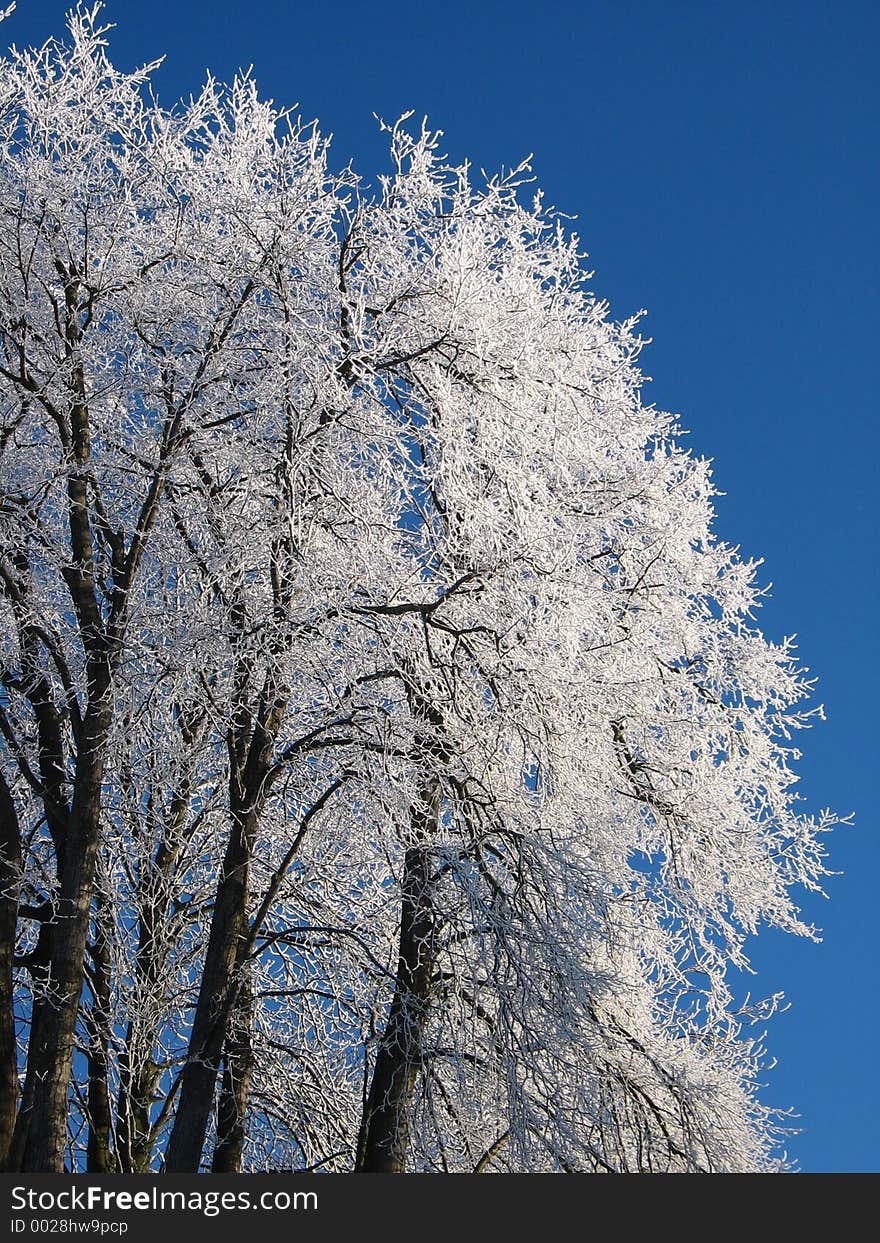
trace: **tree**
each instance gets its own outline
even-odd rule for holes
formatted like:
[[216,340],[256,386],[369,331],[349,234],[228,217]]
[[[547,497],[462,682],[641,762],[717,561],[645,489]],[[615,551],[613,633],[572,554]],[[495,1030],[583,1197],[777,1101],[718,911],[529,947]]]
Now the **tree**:
[[797,814],[790,740],[810,688],[789,644],[771,645],[753,624],[756,570],[713,536],[710,468],[681,449],[674,420],[641,402],[637,319],[616,325],[588,287],[577,239],[527,191],[526,165],[479,185],[439,155],[437,134],[399,122],[388,131],[392,168],[374,195],[348,170],[334,177],[318,132],[262,102],[248,76],[164,111],[146,91],[151,67],[125,75],[110,65],[97,7],[71,15],[69,40],[2,61],[0,221],[0,610],[0,1149],[7,1169],[722,1170],[778,1168],[779,1118],[756,1097],[762,1044],[746,1030],[776,1007],[736,1000],[728,969],[746,965],[745,939],[764,922],[806,936],[791,891],[822,879],[821,835],[834,819]]

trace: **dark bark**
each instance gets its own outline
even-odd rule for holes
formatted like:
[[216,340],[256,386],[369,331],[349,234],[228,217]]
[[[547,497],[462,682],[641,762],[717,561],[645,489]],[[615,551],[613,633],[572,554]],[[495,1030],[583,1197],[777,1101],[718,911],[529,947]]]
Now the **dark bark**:
[[[247,907],[250,862],[269,785],[274,748],[290,694],[273,670],[266,674],[255,711],[246,701],[254,657],[241,641],[234,674],[238,702],[227,740],[230,763],[229,785],[231,830],[220,875],[186,1064],[182,1072],[180,1095],[165,1158],[165,1172],[197,1172],[200,1167],[229,1021],[245,977],[240,968],[249,942]],[[245,631],[246,610],[240,598],[232,607],[232,622],[240,641]],[[281,631],[267,653],[271,660],[281,662],[289,640]],[[279,616],[285,616],[290,599],[277,597]],[[279,592],[279,572],[273,578],[273,591]]]
[[13,1001],[13,966],[21,861],[21,839],[19,823],[12,792],[0,772],[0,1169],[6,1168],[15,1120],[18,1094],[17,1063]]
[[[41,1019],[41,1010],[33,1003],[31,1010],[26,1072],[5,1167],[8,1172],[19,1172],[22,1168],[28,1138],[36,1084],[36,1057],[31,1057],[31,1050],[36,1048],[39,1043],[39,1027]],[[47,917],[40,920],[36,945],[28,957],[28,966],[33,988],[44,987],[48,979],[50,925]]]
[[[71,812],[66,793],[65,753],[61,718],[53,698],[51,687],[41,667],[38,635],[29,605],[30,566],[26,553],[19,549],[13,560],[17,577],[4,582],[11,599],[19,636],[22,665],[22,691],[30,706],[36,728],[37,753],[44,815],[56,853],[59,881],[64,877],[65,853],[71,828]],[[46,1072],[53,1048],[49,1030],[51,1014],[46,989],[57,978],[50,968],[53,949],[55,911],[48,907],[41,919],[37,946],[29,957],[28,965],[34,996],[29,1034],[26,1076],[7,1159],[10,1171],[24,1168],[36,1101],[46,1080]]]
[[407,693],[413,713],[420,726],[416,736],[415,757],[421,757],[426,769],[419,796],[410,808],[411,846],[406,850],[401,881],[401,915],[398,962],[394,994],[379,1042],[359,1131],[355,1165],[355,1172],[404,1173],[409,1143],[409,1119],[414,1090],[423,1059],[423,1035],[430,1007],[438,925],[431,898],[429,842],[436,835],[440,788],[435,772],[444,768],[450,757],[441,714],[418,688],[415,679],[407,677]]
[[26,1123],[28,1134],[23,1146],[22,1169],[26,1172],[64,1172],[63,1158],[67,1126],[67,1099],[76,1025],[82,984],[99,834],[103,772],[110,713],[106,703],[110,671],[102,686],[95,686],[97,707],[85,715],[78,753],[73,805],[65,836],[64,850],[59,861],[59,888],[57,912],[49,928],[48,946],[51,969],[51,991],[35,1000],[27,1069],[33,1081],[33,1100]]
[[[44,772],[44,809],[56,851],[58,878],[57,908],[47,936],[48,962],[40,965],[45,979],[37,979],[29,1044],[25,1094],[16,1124],[15,1144],[24,1172],[63,1172],[67,1122],[69,1081],[82,984],[100,826],[102,784],[112,715],[110,701],[113,655],[120,647],[125,620],[120,616],[111,642],[100,608],[88,487],[91,434],[84,373],[76,354],[80,343],[79,284],[75,271],[66,269],[57,254],[54,259],[65,288],[64,338],[71,366],[69,420],[54,412],[68,466],[67,509],[71,560],[61,570],[72,604],[86,661],[86,709],[78,729],[73,796],[68,816],[62,798],[64,773],[57,761],[61,753],[58,715],[48,695],[37,699],[29,693],[37,722],[41,768]],[[22,601],[19,625],[24,660],[32,661],[26,645],[36,641]]]
[[106,935],[108,914],[102,901],[96,914],[94,942],[90,948],[92,968],[90,978],[93,1002],[87,1021],[89,1030],[88,1071],[88,1110],[89,1124],[87,1144],[87,1173],[109,1173],[117,1171],[111,1148],[112,1120],[108,1079],[111,1021],[111,973],[109,947]]
[[406,851],[403,870],[399,956],[394,994],[385,1027],[380,1039],[361,1125],[356,1164],[357,1172],[404,1173],[409,1139],[409,1116],[413,1093],[422,1061],[422,1040],[431,997],[431,983],[435,951],[435,922],[430,898],[429,853],[422,847],[412,847]]
[[[270,577],[276,626],[265,653],[270,662],[257,703],[249,702],[255,656],[249,645],[246,599],[241,587],[231,594],[227,618],[236,655],[233,677],[235,707],[227,738],[230,766],[229,785],[232,828],[220,876],[186,1064],[181,1075],[180,1095],[165,1158],[165,1172],[196,1172],[200,1167],[217,1079],[231,1016],[247,979],[242,966],[251,945],[247,911],[249,865],[269,784],[274,749],[288,704],[289,690],[280,671],[290,650],[291,635],[287,623],[296,580],[296,548],[288,528],[271,544]],[[218,1121],[218,1161],[239,1162],[243,1136],[236,1133],[244,1118],[250,1079],[249,1050],[241,1051],[245,1061],[238,1065],[235,1051],[225,1069]],[[278,507],[286,516],[293,512],[291,473],[297,415],[292,403],[288,407],[285,450],[278,469]],[[190,453],[209,498],[213,495],[214,480],[195,450]],[[226,536],[216,518],[208,517],[218,546],[226,546]],[[224,591],[208,576],[217,599],[225,602]],[[249,281],[240,305],[250,297],[255,284]]]
[[235,814],[219,881],[186,1064],[182,1073],[180,1096],[165,1159],[166,1172],[197,1172],[200,1166],[230,1014],[236,1000],[237,982],[235,968],[241,943],[247,936],[246,906],[249,869],[258,817],[253,809],[247,812],[242,809]]
[[212,1163],[212,1173],[239,1173],[241,1168],[245,1131],[245,1121],[250,1083],[254,1062],[251,1033],[253,1016],[253,996],[249,981],[243,980],[232,1017],[224,1053],[224,1068],[218,1105],[217,1136]]

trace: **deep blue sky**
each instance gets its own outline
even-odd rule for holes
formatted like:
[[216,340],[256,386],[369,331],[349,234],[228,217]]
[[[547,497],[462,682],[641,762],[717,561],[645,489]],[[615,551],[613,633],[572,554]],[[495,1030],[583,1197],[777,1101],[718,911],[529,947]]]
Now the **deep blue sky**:
[[[821,946],[766,933],[753,943],[754,995],[784,989],[793,1006],[771,1024],[768,1043],[777,1060],[765,1098],[798,1109],[802,1131],[788,1147],[804,1171],[880,1170],[877,927],[880,855],[872,797],[877,761],[878,674],[875,371],[878,362],[877,245],[880,9],[868,1],[686,0],[452,0],[421,6],[412,0],[301,5],[269,0],[111,0],[112,57],[124,69],[167,52],[155,85],[166,103],[199,87],[208,66],[221,79],[252,63],[262,92],[333,132],[335,159],[372,175],[384,157],[372,112],[391,120],[411,107],[444,132],[448,154],[491,170],[534,152],[534,169],[548,201],[573,214],[596,275],[593,284],[619,318],[646,307],[648,400],[680,414],[696,452],[715,459],[720,536],[765,559],[764,580],[774,584],[760,623],[771,638],[797,632],[803,661],[817,674],[829,721],[802,737],[802,791],[811,810],[828,805],[857,819],[830,837],[830,902],[804,902],[825,933]],[[0,43],[32,44],[61,31],[66,4],[59,0],[19,0],[19,10],[0,30]]]

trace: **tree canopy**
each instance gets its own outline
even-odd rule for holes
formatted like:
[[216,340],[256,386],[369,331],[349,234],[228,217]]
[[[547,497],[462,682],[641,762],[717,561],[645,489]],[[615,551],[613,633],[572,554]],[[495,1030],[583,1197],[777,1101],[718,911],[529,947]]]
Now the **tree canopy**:
[[758,1097],[764,1023],[779,998],[749,1004],[730,972],[747,967],[746,941],[762,924],[809,936],[795,903],[797,887],[819,888],[830,813],[803,815],[794,790],[795,733],[808,723],[808,683],[790,642],[770,643],[756,626],[757,568],[714,536],[711,468],[682,447],[675,418],[642,403],[638,317],[618,324],[592,290],[578,240],[531,189],[527,165],[487,179],[443,157],[439,135],[405,117],[386,129],[391,165],[373,190],[350,169],[334,172],[317,129],[261,100],[249,75],[166,110],[149,93],[149,72],[114,69],[97,7],[72,13],[67,38],[0,62],[0,1152],[8,1170],[731,1171],[781,1168],[781,1118]]

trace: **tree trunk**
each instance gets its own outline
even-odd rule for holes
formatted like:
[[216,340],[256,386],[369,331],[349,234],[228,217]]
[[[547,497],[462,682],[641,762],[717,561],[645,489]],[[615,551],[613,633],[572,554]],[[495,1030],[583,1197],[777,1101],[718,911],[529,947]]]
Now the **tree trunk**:
[[251,1034],[253,1015],[253,997],[250,982],[243,980],[231,1021],[224,1054],[224,1069],[218,1108],[217,1137],[212,1164],[212,1173],[240,1173],[245,1132],[245,1121],[250,1083],[254,1062]]
[[33,983],[34,993],[28,1043],[28,1055],[25,1078],[8,1152],[5,1169],[9,1172],[21,1172],[29,1133],[36,1081],[36,1058],[31,1056],[31,1050],[36,1048],[39,1043],[39,1026],[44,1014],[37,1004],[37,990],[44,987],[48,980],[49,947],[50,925],[47,918],[39,922],[39,932],[36,946],[29,956],[28,967]]
[[[68,1092],[77,1017],[79,1008],[99,834],[104,757],[110,714],[105,703],[86,715],[80,741],[73,805],[61,857],[57,916],[49,926],[48,955],[51,972],[50,991],[35,1002],[27,1068],[33,1085],[33,1100],[26,1123],[27,1133],[23,1144],[22,1171],[63,1173],[68,1111]],[[106,686],[95,698],[103,700],[109,685],[109,674]]]
[[[20,549],[13,554],[13,562],[19,578],[13,601],[21,652],[22,673],[29,687],[27,695],[34,717],[44,816],[55,851],[59,878],[64,869],[64,853],[71,817],[66,791],[66,765],[61,718],[54,701],[50,685],[42,670],[36,632],[28,605],[30,562],[24,550]],[[43,1044],[42,1030],[49,1014],[42,1001],[50,981],[52,926],[56,913],[48,902],[40,920],[37,944],[27,960],[33,988],[25,1082],[6,1159],[6,1167],[13,1172],[23,1168],[36,1092],[44,1071],[44,1059],[36,1054]],[[5,811],[15,813],[14,805],[10,800]],[[14,930],[8,945],[14,944]]]
[[0,1169],[5,1169],[14,1127],[18,1095],[17,1058],[13,1004],[13,966],[21,860],[20,829],[12,792],[0,773]]
[[108,1082],[110,1032],[111,1028],[110,995],[111,980],[109,947],[106,935],[108,916],[105,902],[99,901],[95,922],[95,939],[90,951],[92,966],[91,984],[94,998],[89,1017],[90,1021],[88,1064],[88,1103],[89,1125],[87,1148],[87,1173],[117,1172],[111,1149],[112,1118]]
[[403,873],[399,956],[395,990],[384,1031],[380,1040],[368,1096],[361,1125],[356,1166],[356,1172],[404,1173],[409,1137],[409,1111],[422,1057],[422,1037],[429,1007],[434,956],[435,927],[429,893],[429,856],[425,848],[416,847],[406,850]]
[[[144,1173],[150,1170],[153,1142],[150,1118],[150,1104],[161,1074],[151,1055],[157,1034],[155,1016],[147,1000],[135,1008],[127,1024],[124,1045],[119,1056],[119,1089],[115,1139],[118,1164],[122,1173]],[[146,998],[155,998],[165,962],[157,940],[157,929],[167,917],[168,905],[167,881],[174,855],[163,843],[154,862],[156,876],[161,877],[162,887],[155,898],[148,890],[144,895],[139,917],[139,934],[136,955],[136,978]]]
[[165,1159],[165,1172],[197,1172],[200,1166],[231,1009],[235,1001],[235,969],[240,942],[247,934],[246,906],[248,886],[248,873],[258,815],[252,810],[235,815],[218,886],[208,944],[190,1041],[187,1061],[182,1074],[180,1097]]

